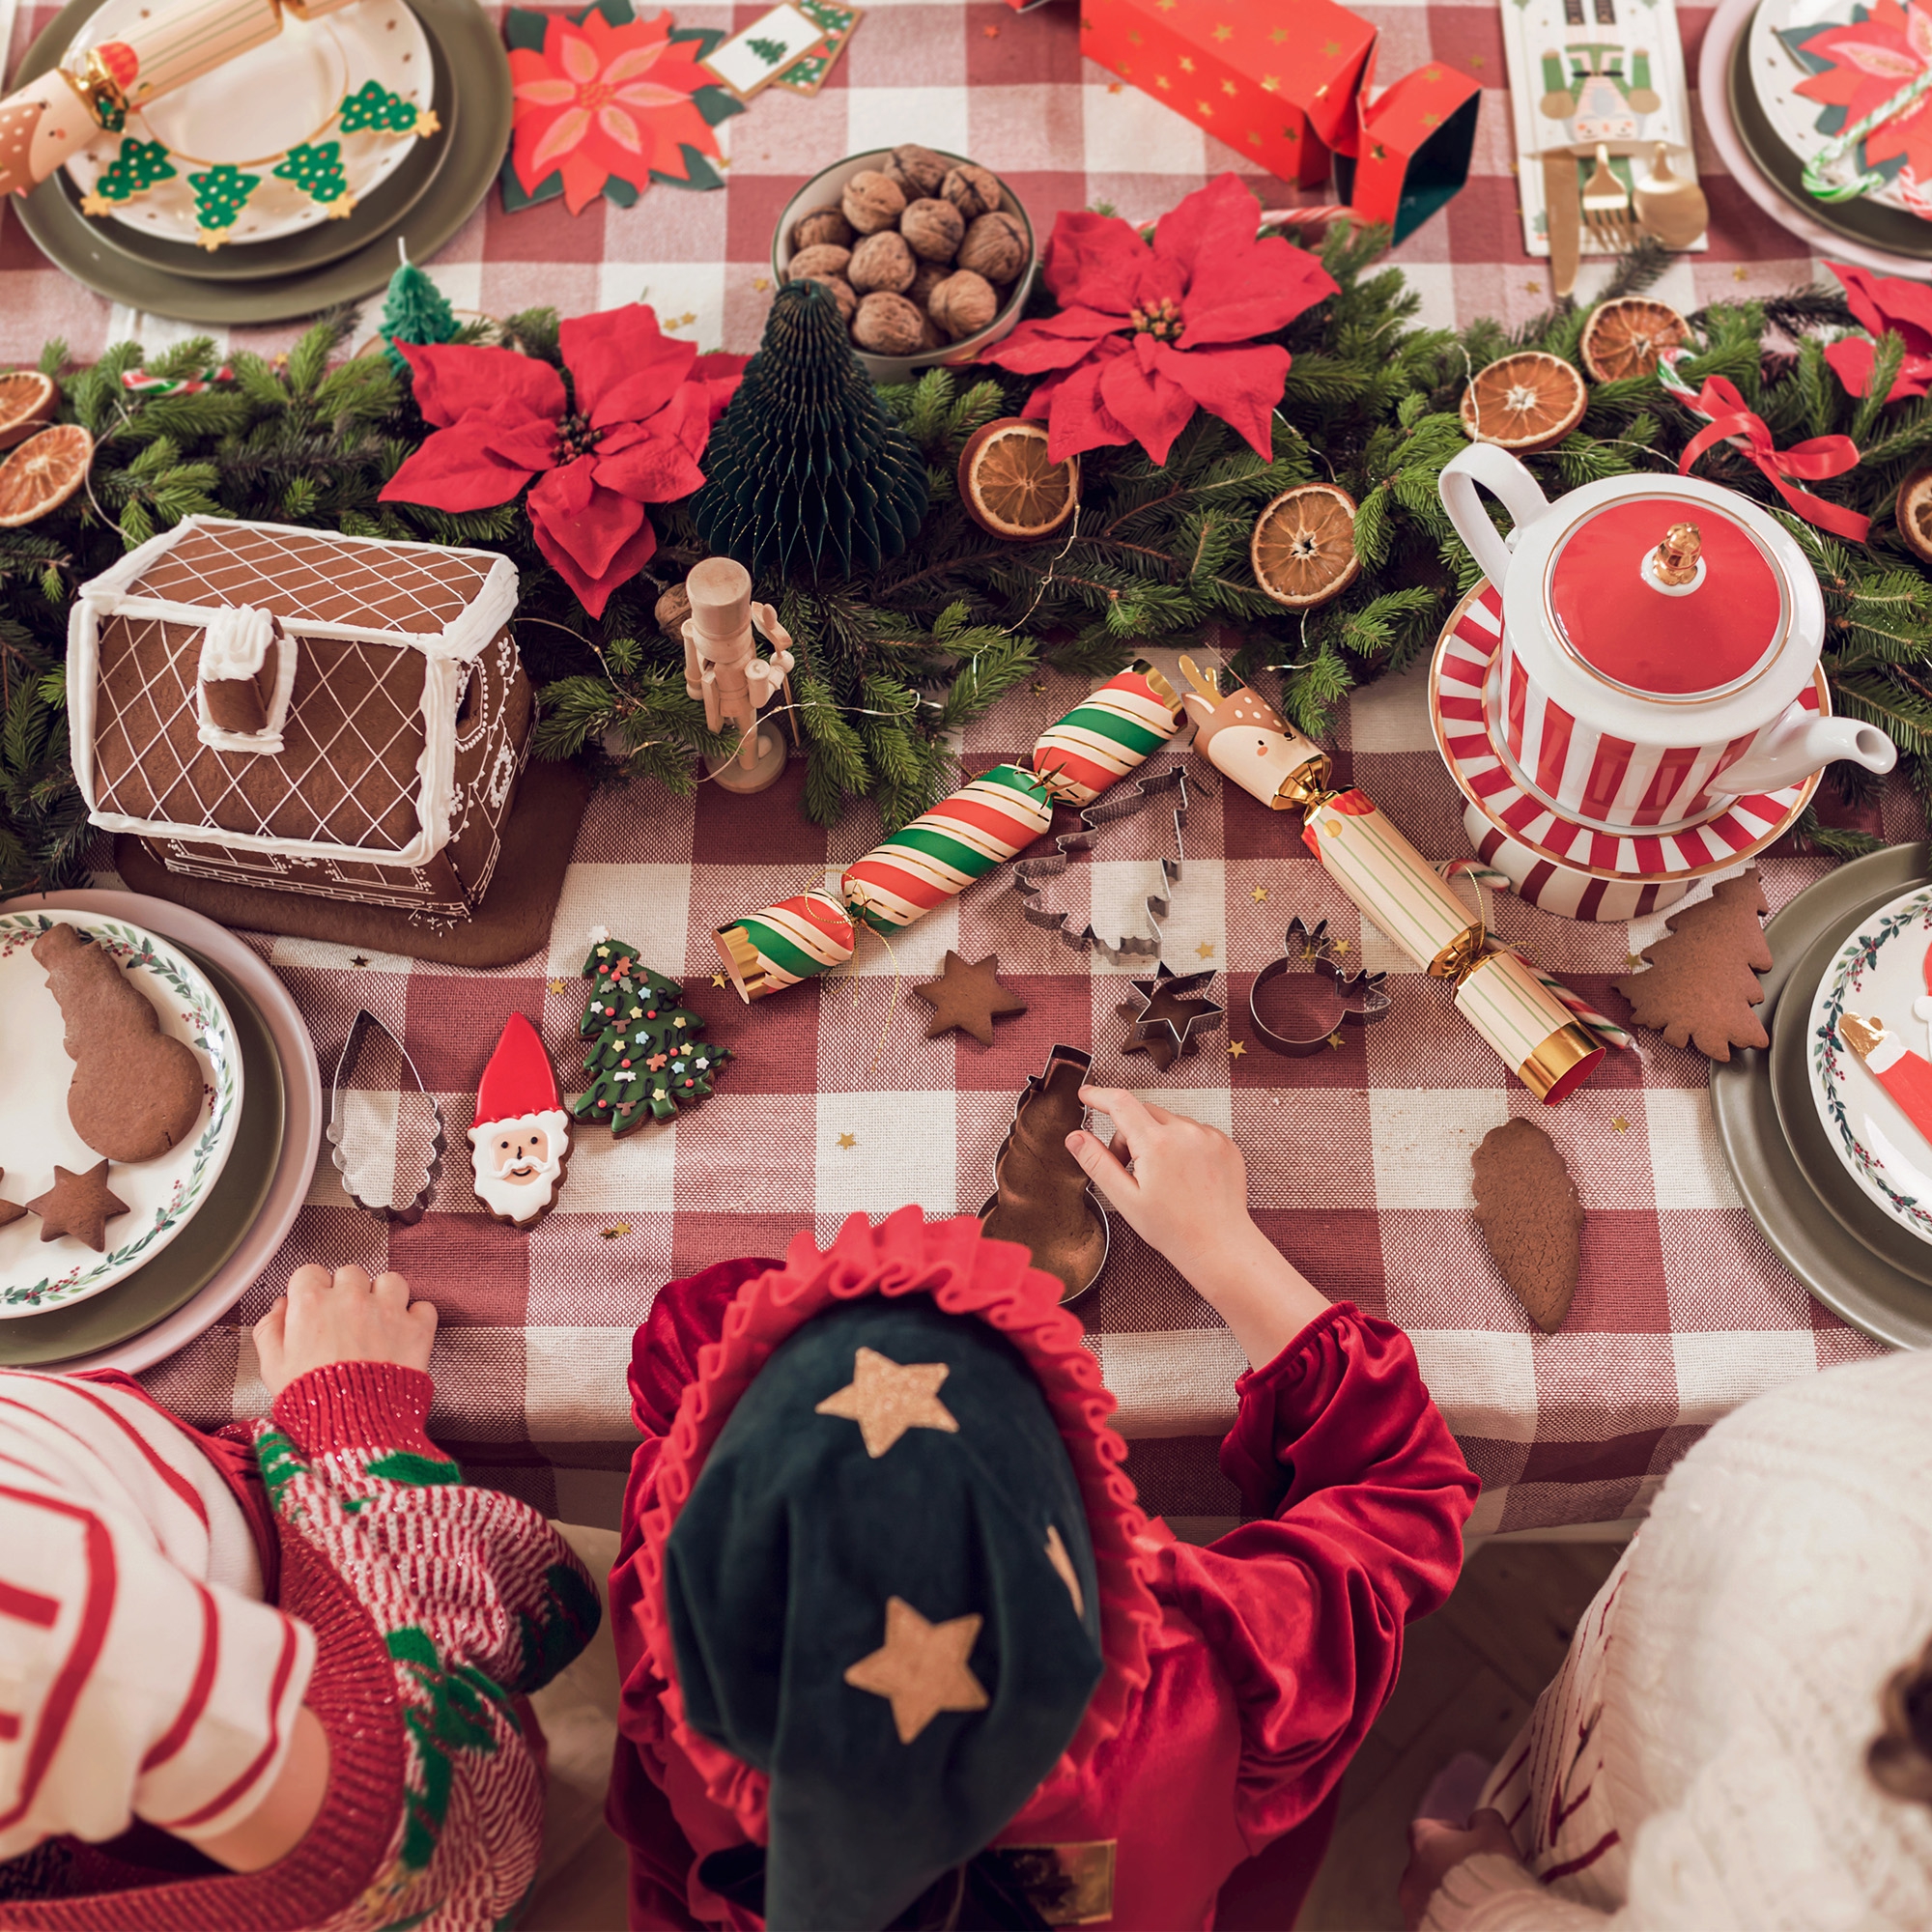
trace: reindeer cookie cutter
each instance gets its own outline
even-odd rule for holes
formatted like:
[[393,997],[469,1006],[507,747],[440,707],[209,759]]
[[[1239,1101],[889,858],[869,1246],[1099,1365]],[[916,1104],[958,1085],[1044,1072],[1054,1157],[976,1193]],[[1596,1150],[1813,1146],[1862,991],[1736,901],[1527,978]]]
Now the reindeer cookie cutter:
[[[1297,914],[1286,930],[1283,956],[1269,963],[1253,980],[1249,996],[1250,1018],[1255,1032],[1267,1048],[1286,1057],[1311,1057],[1337,1039],[1343,1024],[1366,1025],[1386,1015],[1391,1004],[1383,971],[1348,974],[1343,967],[1336,942],[1328,937],[1326,919],[1309,927]],[[1307,989],[1292,1020],[1278,1011],[1274,1025],[1262,1016],[1263,990],[1293,973],[1303,979]]]

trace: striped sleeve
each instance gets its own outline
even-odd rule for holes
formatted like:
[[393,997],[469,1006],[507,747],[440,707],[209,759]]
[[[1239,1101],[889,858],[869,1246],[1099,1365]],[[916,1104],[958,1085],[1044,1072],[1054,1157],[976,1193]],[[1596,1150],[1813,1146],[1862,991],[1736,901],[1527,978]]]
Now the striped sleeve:
[[262,1801],[280,1768],[314,1661],[314,1637],[293,1620],[222,1585],[198,1582],[159,1552],[148,1525],[128,1513],[69,1492],[14,1463],[0,1462],[0,1859],[13,1857],[56,1833],[98,1842],[117,1835],[137,1816],[191,1840],[215,1836],[239,1824]]

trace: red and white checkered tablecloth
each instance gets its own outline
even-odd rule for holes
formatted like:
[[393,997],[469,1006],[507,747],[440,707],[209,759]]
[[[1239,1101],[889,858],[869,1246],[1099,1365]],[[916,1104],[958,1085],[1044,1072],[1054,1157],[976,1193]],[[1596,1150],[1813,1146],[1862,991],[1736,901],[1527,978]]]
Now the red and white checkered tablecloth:
[[[1642,1508],[1665,1468],[1710,1420],[1764,1387],[1874,1347],[1815,1306],[1761,1241],[1721,1166],[1700,1059],[1644,1038],[1561,1107],[1543,1110],[1333,889],[1280,818],[1239,794],[1196,800],[1167,956],[1227,970],[1231,1024],[1164,1079],[1119,1054],[1124,979],[1027,923],[1004,876],[883,949],[867,946],[856,973],[746,1009],[709,983],[714,925],[809,885],[874,843],[877,821],[863,810],[829,836],[804,822],[788,785],[753,802],[706,786],[689,803],[641,789],[592,803],[546,954],[498,973],[467,974],[285,939],[268,950],[305,1013],[327,1070],[361,1004],[396,1030],[445,1110],[459,1152],[418,1226],[389,1231],[350,1207],[326,1158],[287,1250],[230,1321],[148,1378],[156,1394],[206,1419],[263,1404],[245,1328],[298,1262],[396,1266],[440,1307],[435,1425],[478,1473],[566,1514],[604,1515],[631,1440],[623,1380],[632,1331],[665,1278],[916,1199],[936,1214],[978,1208],[1018,1088],[1059,1039],[1093,1048],[1097,1077],[1142,1087],[1234,1132],[1248,1153],[1258,1217],[1314,1280],[1409,1329],[1431,1384],[1486,1484],[1478,1529],[1612,1518]],[[770,89],[723,131],[732,166],[723,193],[653,189],[634,208],[503,214],[494,194],[432,268],[457,306],[501,313],[544,301],[570,313],[641,298],[702,347],[754,348],[769,295],[768,244],[777,213],[802,179],[852,150],[914,137],[996,166],[1045,228],[1056,211],[1100,202],[1151,216],[1240,157],[1078,56],[1074,9],[874,0],[840,67],[814,101]],[[561,1208],[526,1238],[482,1215],[459,1158],[476,1076],[508,1012],[531,1013],[566,1068],[586,989],[576,978],[594,923],[640,945],[649,963],[688,978],[694,1001],[738,1056],[702,1108],[620,1143],[581,1134]],[[1211,1310],[1122,1229],[1108,1274],[1081,1308],[1134,1448],[1130,1465],[1151,1507],[1195,1517],[1236,1509],[1212,1458],[1241,1358]],[[1535,1335],[1500,1282],[1469,1214],[1468,1152],[1490,1126],[1523,1109],[1557,1138],[1589,1208],[1583,1285],[1562,1334]],[[1547,269],[1520,254],[1505,99],[1489,98],[1468,188],[1397,252],[1431,324],[1527,317],[1546,303]],[[1394,968],[1392,1013],[1313,1061],[1276,1059],[1243,1023],[1247,987],[1294,913],[1328,918],[1369,965]],[[1468,850],[1413,677],[1361,696],[1341,729],[1342,766],[1434,857]],[[13,218],[0,214],[0,358],[30,359],[56,333],[82,358],[130,331],[156,347],[192,330],[110,309],[42,262]],[[1703,148],[1714,247],[1674,267],[1657,292],[1683,307],[1804,280],[1815,266],[1725,178]],[[945,948],[996,952],[1032,1009],[1001,1025],[996,1045],[926,1040],[897,983],[936,972]],[[1358,9],[1383,31],[1385,78],[1440,56],[1497,85],[1504,68],[1494,0]],[[1588,995],[1662,927],[1571,925],[1506,900],[1499,927]],[[1009,696],[967,740],[974,769],[1021,753],[1079,693],[1056,678]],[[1775,906],[1824,871],[1823,862],[1776,857],[1761,868]],[[1106,860],[1091,889],[1117,901],[1143,888],[1144,867]],[[761,8],[679,8],[680,23],[743,27]],[[13,22],[14,58],[54,11],[29,6]],[[1708,12],[1683,10],[1691,71]],[[272,350],[293,331],[248,330],[229,341]]]

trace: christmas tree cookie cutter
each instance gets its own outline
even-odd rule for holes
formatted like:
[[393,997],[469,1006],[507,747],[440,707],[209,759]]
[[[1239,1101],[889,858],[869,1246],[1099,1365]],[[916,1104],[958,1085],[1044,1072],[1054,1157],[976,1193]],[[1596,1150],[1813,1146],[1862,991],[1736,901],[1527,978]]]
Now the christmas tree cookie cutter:
[[[411,1226],[422,1219],[440,1170],[445,1145],[443,1115],[398,1037],[365,1008],[357,1011],[337,1063],[331,1090],[329,1119],[326,1131],[346,1193],[357,1208],[392,1225]],[[411,1085],[397,1089],[394,1118],[384,1119],[386,1091],[360,1090],[352,1086],[359,1062],[377,1034],[389,1044]],[[406,1105],[412,1115],[410,1142],[404,1136]]]
[[[1199,771],[1192,774],[1178,759],[1124,782],[1081,811],[1079,830],[1056,838],[1054,852],[1014,864],[1012,884],[1024,898],[1023,915],[1029,923],[1057,934],[1075,951],[1097,951],[1110,965],[1136,959],[1158,959],[1162,945],[1161,928],[1171,914],[1173,890],[1182,882],[1184,867],[1183,835],[1190,802],[1189,784],[1208,789]],[[1158,885],[1144,900],[1149,934],[1124,933],[1116,947],[1096,933],[1091,917],[1077,927],[1071,915],[1044,903],[1049,884],[1068,872],[1072,854],[1094,850],[1114,826],[1171,797],[1173,830],[1172,852],[1158,858]]]
[[[1310,926],[1297,915],[1287,927],[1283,955],[1264,968],[1251,984],[1249,999],[1250,1023],[1265,1047],[1287,1057],[1309,1057],[1342,1041],[1338,1029],[1345,1024],[1363,1026],[1386,1016],[1391,1005],[1383,972],[1345,973],[1336,942],[1328,937],[1325,919]],[[1274,1022],[1263,1018],[1263,991],[1291,974],[1298,980],[1292,1011],[1284,1012],[1276,1000]]]

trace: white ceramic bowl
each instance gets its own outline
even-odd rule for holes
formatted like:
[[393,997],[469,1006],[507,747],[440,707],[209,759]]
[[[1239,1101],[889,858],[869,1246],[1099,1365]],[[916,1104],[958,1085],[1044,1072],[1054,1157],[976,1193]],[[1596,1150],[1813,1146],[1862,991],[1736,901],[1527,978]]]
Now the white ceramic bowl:
[[[980,351],[1009,333],[1019,320],[1038,271],[1037,236],[1029,214],[1009,186],[999,176],[1002,194],[1001,209],[1022,222],[1028,242],[1027,265],[1012,288],[1009,300],[986,327],[946,347],[902,357],[877,355],[852,346],[873,382],[882,384],[907,383],[933,366],[965,364],[976,360]],[[789,239],[795,221],[809,211],[839,203],[845,185],[860,172],[879,169],[892,154],[889,148],[850,156],[821,171],[796,192],[781,213],[773,241],[771,256],[775,284],[782,287],[793,251]],[[950,162],[976,165],[971,158],[942,150],[930,151]]]

